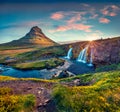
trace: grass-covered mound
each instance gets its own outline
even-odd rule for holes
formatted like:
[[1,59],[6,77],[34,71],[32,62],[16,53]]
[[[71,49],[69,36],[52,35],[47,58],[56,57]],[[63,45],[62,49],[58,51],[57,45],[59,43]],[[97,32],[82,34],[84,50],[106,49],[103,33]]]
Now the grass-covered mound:
[[18,60],[19,61],[23,62],[27,60],[32,60],[47,59],[61,56],[65,56],[65,52],[64,48],[63,48],[60,46],[52,46],[54,47],[41,48],[31,52],[32,51],[24,53],[23,53],[16,55],[16,57]]
[[75,79],[76,78],[80,78],[81,82],[83,83],[89,82],[93,82],[88,84],[90,85],[84,86],[75,86],[71,87],[67,86],[57,86],[54,90],[53,94],[53,98],[54,98],[59,111],[62,112],[120,112],[120,71],[114,71],[110,72],[103,72],[99,73],[82,75],[72,78],[64,79],[59,81],[63,81],[68,82]]
[[33,110],[34,105],[35,107],[35,99],[34,95],[29,95],[31,94],[27,95],[14,95],[12,94],[12,90],[9,88],[0,88],[0,112],[32,112]]
[[120,63],[116,64],[113,64],[101,66],[95,69],[97,70],[94,71],[98,72],[111,71],[116,70],[120,70]]
[[56,67],[60,65],[63,65],[64,64],[64,60],[57,58],[52,58],[48,60],[39,61],[35,61],[31,62],[19,63],[12,66],[18,69],[25,69],[23,70],[30,69],[42,69],[47,68],[48,69]]

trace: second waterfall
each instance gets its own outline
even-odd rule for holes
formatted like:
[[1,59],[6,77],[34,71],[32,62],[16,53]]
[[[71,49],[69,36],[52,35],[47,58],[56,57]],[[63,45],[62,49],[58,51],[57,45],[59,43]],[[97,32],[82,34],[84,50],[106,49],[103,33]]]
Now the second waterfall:
[[77,59],[77,61],[85,63],[87,62],[87,51],[88,47],[85,47],[80,53]]

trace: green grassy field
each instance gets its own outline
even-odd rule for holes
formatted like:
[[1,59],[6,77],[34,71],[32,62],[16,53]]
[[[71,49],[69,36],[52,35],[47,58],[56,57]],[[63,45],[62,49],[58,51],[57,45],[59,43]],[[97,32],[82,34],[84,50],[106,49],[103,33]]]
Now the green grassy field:
[[92,74],[88,74],[82,75],[72,78],[64,79],[58,81],[62,81],[67,82],[72,80],[78,78],[81,80],[81,83],[90,82],[94,82],[89,85],[85,86],[73,86],[75,87],[62,86],[60,85],[55,88],[53,94],[53,98],[54,98],[57,105],[59,111],[62,112],[120,112],[120,71],[114,71],[110,72],[104,72]]

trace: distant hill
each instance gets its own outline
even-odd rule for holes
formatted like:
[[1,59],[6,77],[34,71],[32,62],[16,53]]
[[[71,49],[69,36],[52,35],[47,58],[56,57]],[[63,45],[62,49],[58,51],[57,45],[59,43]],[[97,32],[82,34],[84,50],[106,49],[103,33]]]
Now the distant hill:
[[14,40],[10,42],[3,44],[1,44],[1,46],[5,46],[3,45],[8,46],[6,45],[11,46],[25,46],[34,45],[38,45],[42,47],[48,46],[52,46],[57,45],[57,43],[47,37],[38,26],[33,26],[35,27],[32,27],[30,31],[23,37],[17,40]]

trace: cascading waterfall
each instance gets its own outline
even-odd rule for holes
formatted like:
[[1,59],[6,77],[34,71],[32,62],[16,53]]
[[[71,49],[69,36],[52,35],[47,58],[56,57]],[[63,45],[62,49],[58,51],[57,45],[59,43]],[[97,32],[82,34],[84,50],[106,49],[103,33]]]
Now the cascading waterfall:
[[91,47],[90,59],[90,61],[88,65],[89,66],[93,66],[93,61],[92,56],[93,58],[93,51]]
[[[77,60],[78,62],[87,63],[87,51],[89,46],[86,47],[80,52],[78,57]],[[90,52],[90,56],[89,63],[87,65],[91,67],[93,66],[93,49],[91,47]],[[70,48],[68,51],[67,56],[64,57],[67,59],[71,59],[72,55],[72,52],[73,48]]]
[[83,49],[80,53],[77,59],[78,62],[81,62],[86,63],[87,59],[87,54],[86,56],[87,52],[88,47],[87,47]]
[[66,57],[64,58],[71,59],[72,55],[72,52],[73,48],[70,48],[68,52]]

